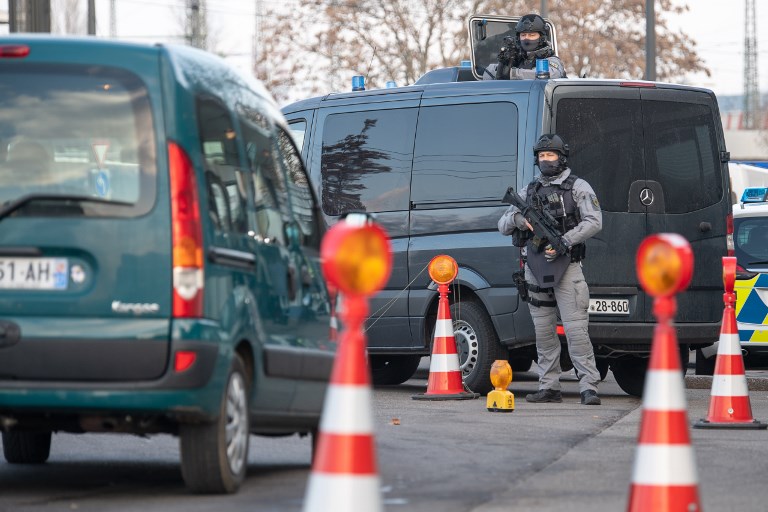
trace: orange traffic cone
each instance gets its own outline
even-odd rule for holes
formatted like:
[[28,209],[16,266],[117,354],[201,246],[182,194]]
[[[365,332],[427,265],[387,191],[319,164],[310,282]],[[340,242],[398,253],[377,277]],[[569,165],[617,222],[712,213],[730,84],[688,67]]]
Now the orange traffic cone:
[[383,510],[373,434],[373,418],[371,404],[371,383],[365,355],[365,338],[361,328],[362,320],[367,314],[367,305],[364,299],[352,297],[345,301],[345,318],[350,324],[344,332],[337,352],[321,418],[314,460],[303,508],[304,512],[323,512],[331,510],[337,512],[379,512]]
[[338,289],[329,285],[330,310],[329,333],[329,340],[334,343],[338,341],[339,324],[338,315],[341,311],[341,301],[342,303],[341,295]]
[[462,379],[447,295],[448,288],[447,284],[439,284],[440,295],[429,374],[427,392],[423,394],[412,395],[412,399],[423,400],[473,399],[479,397],[479,394],[465,390]]
[[689,435],[684,384],[676,335],[670,320],[674,314],[674,299],[668,299],[672,302],[658,302],[653,305],[659,321],[655,329],[651,356],[644,389],[642,418],[628,506],[628,512],[665,511],[696,512],[701,510],[698,492],[696,467]]
[[694,428],[726,428],[749,429],[766,429],[768,425],[755,420],[752,415],[744,364],[738,332],[734,306],[735,296],[733,289],[735,279],[736,257],[723,257],[725,289],[724,299],[725,305],[711,391],[711,399],[707,417],[694,424]]

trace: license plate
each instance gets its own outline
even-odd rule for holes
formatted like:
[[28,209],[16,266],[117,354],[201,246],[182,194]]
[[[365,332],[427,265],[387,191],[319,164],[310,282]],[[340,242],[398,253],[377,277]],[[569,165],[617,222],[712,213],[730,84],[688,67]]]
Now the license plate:
[[629,315],[629,299],[601,299],[590,298],[588,312],[589,314],[598,315],[602,314],[609,315]]
[[0,263],[0,289],[66,290],[68,282],[68,262],[66,258],[1,258]]

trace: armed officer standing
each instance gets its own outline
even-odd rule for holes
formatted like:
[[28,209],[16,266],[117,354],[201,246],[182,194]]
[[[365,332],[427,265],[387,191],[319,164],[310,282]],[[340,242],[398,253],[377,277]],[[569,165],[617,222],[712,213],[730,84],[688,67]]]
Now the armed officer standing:
[[490,64],[482,76],[484,80],[532,79],[536,78],[536,59],[545,59],[549,61],[550,78],[567,78],[563,63],[555,54],[547,39],[545,21],[541,16],[534,14],[529,14],[522,17],[518,22],[515,29],[515,40],[505,37],[505,44],[498,53],[498,64]]
[[560,380],[560,342],[556,332],[557,322],[555,307],[559,309],[564,328],[571,360],[578,373],[581,403],[587,405],[599,405],[601,401],[597,393],[597,386],[600,379],[588,330],[588,316],[589,292],[580,263],[585,254],[585,241],[599,232],[602,226],[602,217],[599,203],[591,186],[584,180],[575,176],[567,166],[569,149],[560,136],[546,133],[540,137],[533,149],[541,174],[518,194],[525,204],[554,220],[560,235],[559,240],[549,240],[541,236],[517,206],[510,206],[498,222],[498,230],[505,235],[512,235],[515,245],[521,246],[525,263],[524,276],[528,299],[535,329],[539,371],[539,391],[525,396],[528,402],[562,402]]

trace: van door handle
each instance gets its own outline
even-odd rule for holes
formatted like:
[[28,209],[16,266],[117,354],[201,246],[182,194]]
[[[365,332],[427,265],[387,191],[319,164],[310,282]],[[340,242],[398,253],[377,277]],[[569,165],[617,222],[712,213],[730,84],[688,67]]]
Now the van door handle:
[[713,225],[709,222],[704,221],[699,224],[699,230],[702,232],[707,232],[711,230]]
[[14,345],[20,341],[21,337],[20,327],[13,322],[7,321],[0,321],[0,348],[8,347]]

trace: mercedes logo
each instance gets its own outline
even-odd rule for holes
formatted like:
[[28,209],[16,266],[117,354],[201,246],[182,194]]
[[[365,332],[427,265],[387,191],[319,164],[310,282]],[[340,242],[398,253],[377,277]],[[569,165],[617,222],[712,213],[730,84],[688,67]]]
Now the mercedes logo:
[[643,188],[640,193],[640,200],[643,205],[648,206],[652,204],[654,200],[654,196],[652,191],[648,188]]

